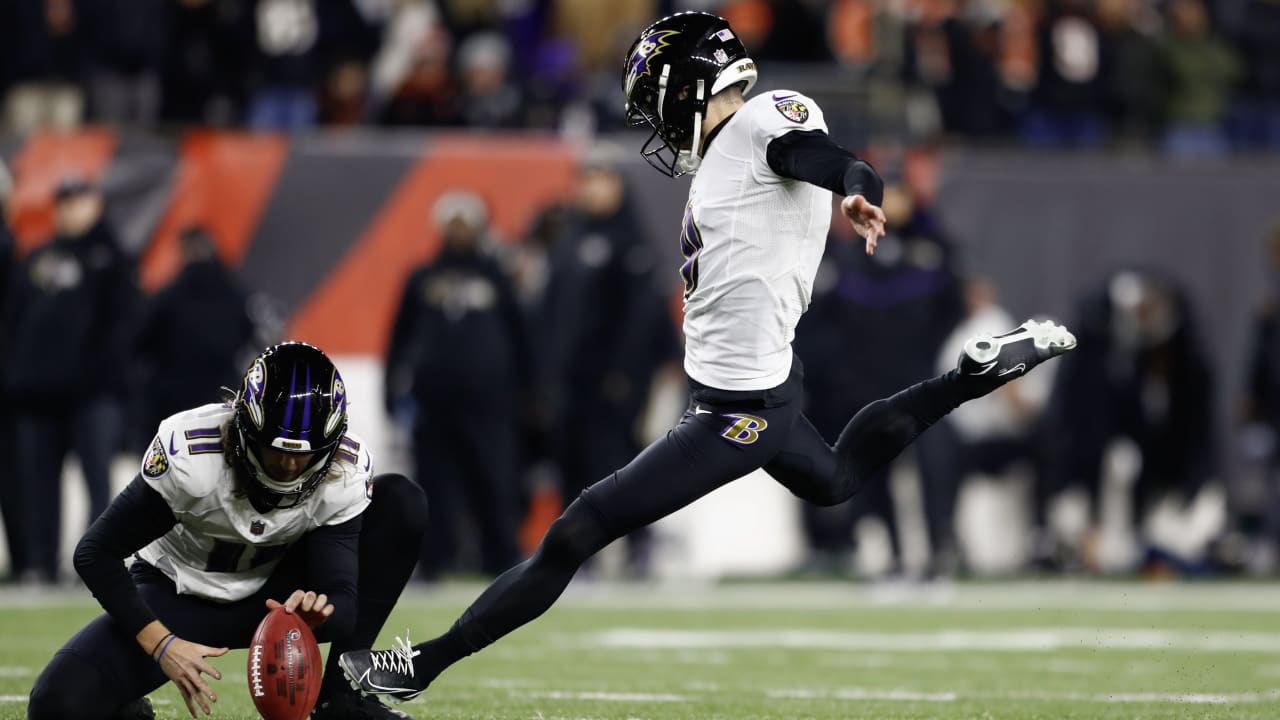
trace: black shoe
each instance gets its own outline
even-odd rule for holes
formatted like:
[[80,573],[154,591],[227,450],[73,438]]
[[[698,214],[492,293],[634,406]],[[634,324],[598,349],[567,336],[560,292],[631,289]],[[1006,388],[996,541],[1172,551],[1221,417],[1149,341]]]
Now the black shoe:
[[967,379],[984,382],[992,390],[1026,373],[1040,363],[1076,348],[1076,338],[1064,327],[1049,321],[1040,322],[1029,320],[1015,330],[998,336],[983,334],[969,338],[966,342],[958,364],[960,374]]
[[143,697],[130,702],[120,707],[115,714],[111,716],[112,720],[155,720],[155,714],[153,706],[148,697]]
[[405,713],[388,707],[372,697],[366,697],[358,693],[344,689],[332,693],[330,697],[322,699],[313,710],[310,716],[312,720],[413,720],[411,716]]
[[339,657],[339,664],[353,688],[362,694],[383,698],[396,702],[412,700],[425,690],[429,681],[416,677],[413,658],[420,654],[408,641],[407,632],[404,640],[397,636],[395,646],[387,650],[361,650],[345,652]]

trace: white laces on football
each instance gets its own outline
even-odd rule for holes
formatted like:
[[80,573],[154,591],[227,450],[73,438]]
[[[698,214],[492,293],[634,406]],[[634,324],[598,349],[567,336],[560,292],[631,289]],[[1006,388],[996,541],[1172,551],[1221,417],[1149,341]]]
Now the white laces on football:
[[397,636],[393,647],[387,650],[371,652],[371,663],[375,670],[394,672],[413,677],[415,671],[413,658],[419,655],[420,651],[414,649],[409,641],[409,634],[407,630],[404,638]]

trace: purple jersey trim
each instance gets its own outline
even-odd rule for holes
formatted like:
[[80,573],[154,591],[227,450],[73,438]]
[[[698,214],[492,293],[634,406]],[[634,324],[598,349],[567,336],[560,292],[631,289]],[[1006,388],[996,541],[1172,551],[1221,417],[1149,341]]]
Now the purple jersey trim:
[[206,438],[221,438],[221,429],[216,427],[212,428],[199,428],[185,431],[184,435],[187,440],[192,440]]

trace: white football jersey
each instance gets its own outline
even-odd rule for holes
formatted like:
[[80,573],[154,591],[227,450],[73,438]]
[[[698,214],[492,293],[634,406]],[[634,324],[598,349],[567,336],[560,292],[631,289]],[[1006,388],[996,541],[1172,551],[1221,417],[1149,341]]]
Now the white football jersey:
[[827,131],[823,115],[812,99],[793,91],[776,90],[751,97],[721,128],[710,144],[692,182],[681,231],[681,248],[686,260],[680,271],[685,282],[684,331],[686,340],[685,369],[691,378],[707,386],[725,390],[761,390],[778,386],[788,378],[792,363],[791,344],[798,321],[809,305],[813,280],[826,243],[832,211],[830,190],[779,176],[769,166],[765,154],[770,141],[790,131]]
[[222,440],[223,429],[233,420],[233,410],[226,405],[211,404],[180,413],[163,421],[141,467],[144,480],[165,499],[178,522],[167,534],[149,544],[137,554],[174,581],[178,592],[218,601],[234,601],[246,598],[261,588],[289,547],[315,528],[343,523],[361,514],[371,501],[373,464],[366,445],[349,433],[342,438],[328,476],[311,496],[295,507],[258,513],[245,496],[237,494],[234,470],[227,462]]

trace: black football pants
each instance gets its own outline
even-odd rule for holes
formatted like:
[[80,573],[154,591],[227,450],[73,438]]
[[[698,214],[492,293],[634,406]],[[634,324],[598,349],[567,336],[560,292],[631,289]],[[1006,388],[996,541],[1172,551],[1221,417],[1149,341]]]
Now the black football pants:
[[421,671],[429,676],[541,615],[561,595],[582,562],[612,541],[676,511],[732,481],[761,467],[800,499],[820,505],[834,505],[850,498],[928,427],[969,396],[952,373],[915,385],[893,396],[867,405],[849,423],[832,448],[800,412],[802,373],[798,365],[786,383],[772,390],[748,393],[727,392],[692,384],[690,404],[678,425],[639,454],[633,461],[585,490],[551,526],[534,555],[497,578],[444,636],[424,644]]
[[[28,708],[28,720],[108,720],[120,707],[153,691],[168,679],[135,639],[109,616],[103,613],[74,635],[57,653],[35,681]],[[363,514],[359,544],[358,619],[350,638],[330,638],[323,624],[315,630],[318,642],[332,642],[325,676],[326,682],[343,682],[335,661],[342,651],[371,646],[408,580],[417,561],[419,543],[405,539],[423,536],[427,503],[419,487],[401,475],[376,475],[372,502]],[[297,588],[306,589],[306,580],[290,570],[302,566],[285,558],[264,587],[256,594],[239,602],[221,603],[177,593],[171,580],[149,564],[136,562],[130,571],[143,600],[169,630],[185,640],[215,647],[244,648],[250,644],[255,629],[267,612],[265,602],[268,597],[282,601]]]

